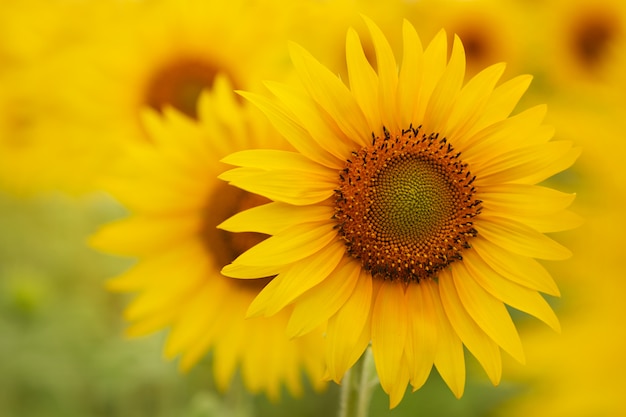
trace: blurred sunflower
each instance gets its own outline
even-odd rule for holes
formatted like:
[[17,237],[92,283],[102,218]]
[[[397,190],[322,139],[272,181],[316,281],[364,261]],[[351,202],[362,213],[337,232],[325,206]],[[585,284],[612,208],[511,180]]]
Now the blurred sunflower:
[[533,12],[542,19],[536,23],[542,43],[536,50],[539,55],[535,57],[535,62],[544,63],[550,82],[565,89],[591,87],[596,94],[599,87],[607,81],[607,75],[617,58],[621,56],[626,46],[626,3],[620,0],[552,0],[541,3]]
[[266,120],[250,106],[239,104],[232,92],[232,87],[225,77],[217,76],[213,92],[201,97],[197,123],[175,110],[166,107],[162,119],[152,112],[147,115],[146,124],[150,142],[130,144],[128,156],[121,161],[118,175],[105,179],[105,187],[132,212],[133,216],[105,226],[91,239],[92,246],[110,253],[138,258],[137,265],[108,283],[110,290],[140,293],[126,311],[125,318],[133,323],[127,333],[132,336],[144,335],[166,327],[171,328],[165,348],[166,357],[181,355],[180,367],[188,370],[208,351],[212,348],[215,379],[220,389],[225,390],[240,363],[244,385],[252,392],[264,391],[272,399],[278,398],[282,381],[294,395],[301,391],[300,371],[305,368],[315,389],[323,387],[321,350],[323,341],[320,331],[315,331],[303,338],[288,340],[283,333],[290,313],[286,312],[274,317],[244,320],[246,310],[251,301],[272,278],[248,282],[224,278],[218,270],[247,248],[264,239],[263,234],[233,235],[215,228],[217,224],[238,210],[254,206],[266,200],[227,185],[215,178],[225,167],[218,160],[227,153],[241,148],[272,144],[271,139],[278,137],[269,129]]
[[[251,93],[242,93],[261,108],[298,152],[275,150],[248,150],[229,155],[223,161],[237,167],[219,176],[242,189],[265,196],[275,202],[237,214],[219,226],[232,232],[263,232],[274,235],[245,252],[222,270],[227,277],[248,278],[276,275],[249,307],[250,316],[271,315],[293,305],[287,333],[297,337],[327,321],[326,348],[328,375],[337,382],[358,359],[371,341],[374,359],[382,387],[389,394],[391,408],[399,403],[409,382],[415,391],[426,381],[433,364],[456,396],[463,395],[465,376],[463,345],[477,358],[495,385],[501,378],[500,347],[520,361],[525,360],[519,337],[505,304],[537,317],[558,330],[558,319],[539,292],[559,295],[553,279],[535,258],[556,260],[570,257],[570,252],[543,233],[571,228],[579,222],[576,216],[565,210],[575,196],[535,184],[570,166],[580,153],[569,141],[550,141],[554,130],[541,124],[546,107],[540,106],[509,116],[530,83],[530,76],[521,76],[496,86],[504,70],[503,63],[486,68],[463,86],[465,59],[462,43],[456,37],[449,60],[445,32],[441,31],[424,51],[411,23],[403,24],[404,54],[400,70],[382,31],[367,19],[376,53],[377,71],[368,63],[355,30],[348,31],[346,48],[350,88],[299,46],[291,47],[292,60],[304,88],[268,82],[275,99]],[[280,230],[258,225],[261,218],[263,225],[281,223]]]
[[529,38],[531,34],[524,25],[526,17],[517,0],[476,0],[470,1],[448,0],[427,0],[408,3],[406,14],[407,19],[413,23],[421,37],[430,39],[443,27],[450,35],[457,34],[463,42],[466,56],[467,73],[472,76],[486,67],[501,62],[506,62],[508,72],[513,74],[517,73],[522,65],[523,56],[526,45],[531,42]]
[[124,17],[113,33],[108,30],[101,34],[101,42],[91,46],[75,58],[86,61],[91,67],[87,75],[77,74],[77,84],[93,88],[94,98],[109,110],[103,117],[110,117],[107,121],[138,135],[142,132],[138,116],[146,105],[160,111],[165,106],[171,106],[191,117],[195,117],[197,99],[203,89],[211,86],[217,73],[224,74],[236,88],[252,88],[262,76],[277,68],[282,58],[272,41],[276,41],[279,30],[272,15],[271,1],[265,8],[251,1],[210,2],[199,0],[162,0],[128,8]]

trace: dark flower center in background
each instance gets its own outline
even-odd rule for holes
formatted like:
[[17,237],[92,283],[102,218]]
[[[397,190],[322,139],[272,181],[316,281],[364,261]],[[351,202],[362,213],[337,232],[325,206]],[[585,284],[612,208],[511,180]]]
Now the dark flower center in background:
[[508,35],[508,31],[503,27],[503,23],[496,18],[490,13],[481,13],[474,10],[468,10],[459,15],[450,22],[447,27],[450,38],[450,44],[452,44],[454,34],[458,35],[462,42],[465,53],[467,70],[468,75],[477,74],[485,68],[499,62],[508,61],[511,57],[510,49],[514,47]]
[[[202,234],[208,251],[215,260],[219,268],[230,263],[239,255],[267,238],[268,235],[252,232],[233,233],[217,229],[217,225],[238,212],[270,202],[268,199],[242,190],[221,182],[211,196],[206,212],[206,218],[205,227]],[[258,293],[270,281],[272,277],[256,279],[231,279],[234,284]]]
[[167,66],[156,72],[148,84],[145,96],[145,101],[147,105],[159,111],[168,105],[173,107],[190,117],[197,118],[197,101],[202,91],[211,87],[216,76],[222,69],[216,65],[196,59],[181,59]]
[[474,198],[473,176],[449,143],[435,134],[421,135],[418,129],[410,128],[394,136],[385,130],[383,137],[373,137],[372,145],[352,154],[340,176],[340,185],[335,194],[335,215],[341,235],[351,256],[361,261],[363,267],[376,277],[408,282],[436,276],[437,272],[454,261],[462,259],[462,251],[469,247],[469,240],[477,234],[471,219],[480,213],[480,201]]
[[490,56],[490,46],[486,34],[475,28],[465,28],[465,31],[459,34],[463,42],[467,61],[477,62],[481,62]]
[[580,15],[573,25],[570,40],[571,46],[576,59],[585,67],[590,70],[593,70],[604,62],[610,52],[612,44],[619,35],[621,28],[618,19],[607,10],[591,10],[586,13]]

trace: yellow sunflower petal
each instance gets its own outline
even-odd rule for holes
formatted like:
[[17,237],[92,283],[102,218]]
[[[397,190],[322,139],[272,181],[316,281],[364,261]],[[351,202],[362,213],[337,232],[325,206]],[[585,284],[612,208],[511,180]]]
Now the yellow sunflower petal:
[[257,296],[249,306],[247,316],[251,317],[259,315],[265,315],[269,316],[275,314],[303,293],[318,284],[334,270],[343,256],[343,244],[339,242],[333,242],[314,255],[304,259],[297,263],[289,265],[276,276]]
[[270,265],[266,266],[246,265],[240,263],[232,264],[233,263],[223,266],[221,273],[228,277],[242,279],[257,279],[260,277],[268,277],[276,275],[285,267],[282,265]]
[[513,182],[534,184],[550,177],[556,173],[562,171],[572,165],[580,154],[580,149],[572,149],[572,143],[567,141],[557,141],[549,143],[530,147],[506,153],[480,167],[481,174],[479,184],[488,184]]
[[406,388],[409,382],[409,376],[408,365],[406,361],[406,356],[403,354],[402,361],[399,366],[399,371],[394,382],[394,385],[390,387],[389,398],[389,409],[393,409],[400,403],[404,396],[406,392]]
[[555,145],[554,148],[561,147],[563,150],[568,149],[558,157],[555,156],[546,158],[545,163],[549,165],[542,169],[538,169],[534,172],[529,172],[524,178],[520,178],[515,182],[534,184],[541,182],[571,167],[581,155],[582,151],[581,147],[568,148],[566,144],[561,146]]
[[439,295],[437,285],[434,281],[425,280],[420,283],[430,292],[430,296],[433,301],[433,311],[436,315],[437,335],[437,349],[435,355],[434,363],[439,373],[448,386],[456,397],[459,398],[463,395],[465,384],[465,378],[466,372],[463,346],[461,340],[452,327],[441,303],[441,299]]
[[377,70],[379,85],[378,89],[379,93],[379,107],[382,119],[385,120],[386,127],[390,129],[397,129],[399,126],[398,113],[396,110],[396,96],[398,80],[398,69],[393,52],[386,38],[380,29],[368,17],[362,16],[370,32],[376,53]]
[[263,241],[242,254],[233,261],[234,264],[240,263],[245,265],[268,266],[275,264],[288,264],[305,258],[324,248],[335,239],[336,233],[332,224],[325,223],[317,224],[303,224],[294,226],[279,234],[273,236]]
[[224,299],[215,295],[218,291],[210,286],[206,285],[188,302],[182,306],[180,314],[188,319],[177,321],[173,326],[165,345],[164,351],[165,357],[172,358],[185,351],[187,347],[193,344],[197,338],[197,334],[209,333],[220,315]]
[[420,93],[418,97],[415,97],[416,105],[411,120],[415,126],[421,125],[424,119],[424,115],[432,94],[446,67],[447,55],[447,40],[445,31],[441,29],[424,50],[422,76],[420,86]]
[[[351,92],[340,79],[318,61],[309,53],[298,45],[291,44],[290,51],[293,64],[310,96],[329,114],[338,125],[347,140],[352,140],[358,143],[366,143],[369,139],[368,131],[363,128],[366,124],[366,120]],[[293,102],[289,101],[290,105],[293,106]],[[313,112],[310,116],[317,113]]]
[[143,317],[132,323],[125,331],[125,335],[132,338],[137,337],[142,337],[155,332],[172,323],[178,316],[178,311],[166,309],[164,310],[160,310],[155,312],[151,315]]
[[157,218],[141,217],[133,217],[113,222],[108,224],[89,239],[90,245],[95,248],[122,256],[145,256],[176,245],[198,233],[202,226],[202,219],[198,216],[178,216],[176,217],[161,217]]
[[305,295],[301,296],[297,304],[295,305],[287,327],[287,334],[291,337],[299,336],[309,332],[327,320],[339,310],[345,303],[352,293],[359,279],[360,273],[360,264],[347,260],[339,265],[334,272],[319,284],[308,291]]
[[160,310],[175,309],[177,305],[180,305],[182,300],[187,299],[189,295],[200,289],[205,283],[206,275],[210,272],[210,267],[205,259],[191,263],[179,265],[179,271],[181,278],[177,280],[171,280],[163,282],[160,286],[154,286],[143,290],[126,310],[124,314],[125,318],[130,321],[139,319]]
[[373,306],[371,335],[372,339],[372,350],[381,385],[385,392],[390,395],[390,407],[394,406],[401,400],[407,385],[401,387],[399,382],[400,368],[403,362],[404,346],[408,331],[407,307],[403,282],[384,282],[380,288]]
[[[192,344],[188,346],[186,350],[182,354],[179,363],[179,369],[183,372],[189,372],[192,367],[198,363],[207,352],[215,341],[216,336],[211,332],[203,332],[201,336],[195,339]],[[221,388],[217,389],[225,390],[227,387],[221,384],[218,377],[216,375],[216,385]],[[231,375],[235,371],[231,370]],[[216,374],[215,369],[213,374]],[[227,385],[227,382],[223,383]]]
[[482,71],[471,79],[461,90],[448,119],[446,122],[446,128],[443,132],[446,136],[462,142],[463,138],[473,127],[484,112],[496,84],[501,77],[505,69],[505,63],[493,65]]
[[410,381],[414,391],[420,388],[426,381],[433,366],[437,345],[438,334],[437,325],[438,318],[437,318],[431,291],[425,286],[427,285],[409,285],[406,290],[408,313],[411,318],[408,335],[411,342],[408,356]]
[[408,126],[413,122],[412,116],[415,112],[417,104],[416,98],[420,95],[423,59],[423,49],[421,41],[414,28],[408,21],[403,20],[403,58],[398,81],[398,107],[403,110],[400,115],[401,119],[400,121],[402,126]]
[[501,217],[490,216],[492,217],[482,216],[476,223],[476,227],[479,233],[492,243],[501,247],[506,248],[512,252],[525,256],[535,258],[553,260],[561,260],[569,258],[572,254],[569,250],[550,238],[524,224]]
[[528,138],[534,136],[538,127],[545,117],[547,108],[545,105],[539,105],[526,110],[512,117],[496,122],[477,131],[476,133],[470,134],[462,141],[464,159],[474,167],[479,166],[485,162],[490,163],[493,157],[494,149],[498,149],[499,153],[506,152],[528,146]]
[[532,80],[532,76],[528,75],[521,75],[507,81],[495,88],[492,94],[483,114],[468,134],[477,132],[486,127],[492,125],[505,119],[510,115],[523,95],[527,90]]
[[291,225],[296,223],[319,222],[332,218],[334,210],[331,206],[315,205],[295,207],[281,202],[274,202],[255,207],[238,213],[221,223],[218,228],[232,232],[256,232],[273,235],[281,232]]
[[496,272],[475,252],[468,252],[463,261],[467,268],[478,284],[496,298],[516,309],[528,313],[541,320],[555,330],[560,332],[560,325],[558,319],[552,309],[546,301],[538,292],[506,279]]
[[575,198],[575,194],[563,193],[550,188],[533,185],[521,184],[499,184],[492,186],[483,186],[480,194],[484,214],[489,215],[506,212],[509,219],[524,223],[543,233],[566,230],[571,229],[581,224],[581,220],[577,215],[565,210]]
[[372,279],[366,272],[361,271],[353,292],[339,311],[329,319],[326,340],[327,346],[326,353],[329,377],[338,383],[346,371],[357,361],[369,344],[371,334],[368,325],[371,319],[371,315],[363,313],[370,311],[372,300]]
[[270,199],[296,205],[314,204],[325,200],[334,194],[333,186],[335,181],[326,174],[315,172],[309,172],[283,169],[285,170],[262,171],[252,168],[236,168],[221,174],[218,178],[227,181],[231,184],[246,191],[264,196]]
[[[361,127],[361,131],[355,131],[356,127],[353,122],[346,126],[341,126],[328,114],[318,109],[321,104],[304,92],[291,86],[274,82],[266,82],[266,87],[287,106],[292,117],[299,122],[319,145],[328,152],[340,160],[357,144],[362,143],[367,131]],[[349,115],[351,110],[361,112],[356,102],[353,102],[354,108],[350,109],[350,105],[346,105],[343,112]],[[336,102],[337,98],[330,97],[326,100]],[[345,130],[350,130],[352,136],[348,136]],[[324,96],[338,93],[325,92]],[[362,118],[361,122],[365,124],[366,119]],[[354,101],[353,97],[349,96],[350,100]],[[359,116],[353,116],[358,120]],[[347,90],[347,86],[342,88]]]
[[489,266],[504,277],[523,286],[554,296],[559,296],[560,292],[554,280],[547,270],[534,259],[516,254],[503,249],[499,246],[493,244],[482,236],[478,236],[472,243],[472,247]]
[[483,202],[483,209],[486,211],[514,213],[513,214],[533,216],[555,213],[564,209],[571,205],[575,198],[576,194],[561,192],[551,188],[536,185],[518,184],[495,184],[497,185],[486,186],[481,189],[480,197]]
[[452,268],[452,276],[457,293],[463,305],[469,314],[482,330],[508,353],[521,363],[525,362],[523,350],[519,336],[511,318],[503,303],[491,295],[476,282],[473,276],[464,263],[459,263],[456,268]]
[[293,169],[294,170],[310,172],[324,172],[325,169],[308,158],[299,153],[281,150],[265,149],[255,149],[251,150],[245,150],[233,153],[221,159],[223,163],[243,167],[256,168],[264,171],[283,170]]
[[197,259],[202,258],[205,250],[199,242],[192,241],[186,242],[156,257],[148,257],[138,262],[130,269],[111,279],[106,282],[106,286],[108,290],[122,292],[137,291],[152,285],[155,280],[168,279],[175,274],[181,265],[185,265],[189,263],[195,263]]
[[[282,367],[284,363],[289,363],[289,349],[284,343],[276,343],[272,345],[268,344],[263,344],[255,347],[255,349],[247,349],[244,354],[241,366],[242,374],[246,383],[247,389],[251,392],[259,392],[264,387],[270,400],[276,401],[279,397],[280,385],[276,379],[270,379],[267,372],[264,371],[266,366],[270,369],[276,369],[279,374],[285,376],[284,368]],[[251,337],[257,340],[265,336],[269,340],[281,340],[284,336],[281,329],[277,327],[273,327],[269,329],[262,329],[261,326],[250,326],[250,322],[246,320],[246,325],[244,335],[244,339]],[[302,388],[298,384],[291,389],[299,390]]]
[[428,104],[424,117],[424,125],[427,131],[438,132],[445,132],[449,119],[450,113],[456,100],[462,86],[465,74],[465,55],[462,43],[459,38],[455,35],[450,59],[446,68],[433,92]]
[[571,230],[580,226],[584,223],[584,219],[579,215],[568,210],[566,210],[559,213],[554,213],[549,215],[531,218],[511,216],[511,220],[521,221],[527,223],[529,226],[542,233],[560,232],[561,231]]
[[[213,370],[218,388],[222,391],[227,389],[234,374],[238,363],[241,359],[241,353],[238,348],[243,345],[248,345],[244,342],[246,334],[246,326],[232,326],[232,328],[226,329],[216,329],[215,333],[220,335],[221,342],[216,344],[214,351]],[[223,310],[223,317],[238,317],[239,312],[237,309],[238,305],[235,303],[224,303]],[[195,350],[189,352],[187,357],[189,361],[194,357],[199,357],[198,353],[203,347],[203,343],[198,343]],[[261,318],[251,320],[263,320]],[[203,340],[198,342],[205,342]]]
[[500,381],[502,372],[502,365],[499,347],[478,325],[465,309],[456,289],[453,278],[448,272],[439,276],[439,288],[443,307],[452,326],[460,337],[463,343],[476,358],[482,366],[493,384],[498,385]]
[[308,132],[291,118],[275,102],[257,94],[246,92],[239,93],[248,100],[253,103],[263,111],[274,126],[289,142],[295,148],[310,159],[319,163],[324,166],[337,169],[341,169],[342,165],[342,161],[338,159],[319,146],[316,141],[312,140]]
[[368,130],[373,132],[378,130],[382,126],[381,117],[379,109],[377,88],[378,86],[378,76],[368,61],[363,51],[358,35],[354,29],[350,28],[347,35],[346,42],[346,57],[350,87],[351,91],[358,103],[367,120]]

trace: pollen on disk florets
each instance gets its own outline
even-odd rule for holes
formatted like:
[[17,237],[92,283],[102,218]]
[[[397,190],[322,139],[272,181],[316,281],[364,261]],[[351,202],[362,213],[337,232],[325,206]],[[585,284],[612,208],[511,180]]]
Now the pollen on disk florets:
[[420,134],[420,129],[411,127],[394,135],[384,128],[382,137],[372,133],[372,144],[354,152],[339,175],[340,184],[335,193],[335,216],[340,234],[346,245],[348,254],[358,260],[375,277],[408,282],[436,276],[437,272],[454,261],[462,259],[462,251],[469,248],[469,240],[477,235],[472,219],[481,212],[481,201],[475,198],[474,179],[466,165],[448,141],[437,134]]

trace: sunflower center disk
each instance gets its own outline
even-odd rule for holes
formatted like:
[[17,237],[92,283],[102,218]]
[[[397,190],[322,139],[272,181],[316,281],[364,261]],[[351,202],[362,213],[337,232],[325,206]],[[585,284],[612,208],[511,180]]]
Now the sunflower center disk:
[[435,134],[421,136],[418,129],[410,128],[393,137],[386,129],[382,137],[373,136],[372,145],[353,153],[340,175],[340,186],[335,195],[335,215],[341,235],[351,256],[360,260],[363,266],[375,276],[385,279],[400,279],[406,282],[435,277],[436,273],[454,261],[462,259],[462,251],[470,246],[468,241],[477,234],[471,219],[479,214],[481,202],[474,198],[475,190],[472,185],[474,178],[446,139],[441,139]]

